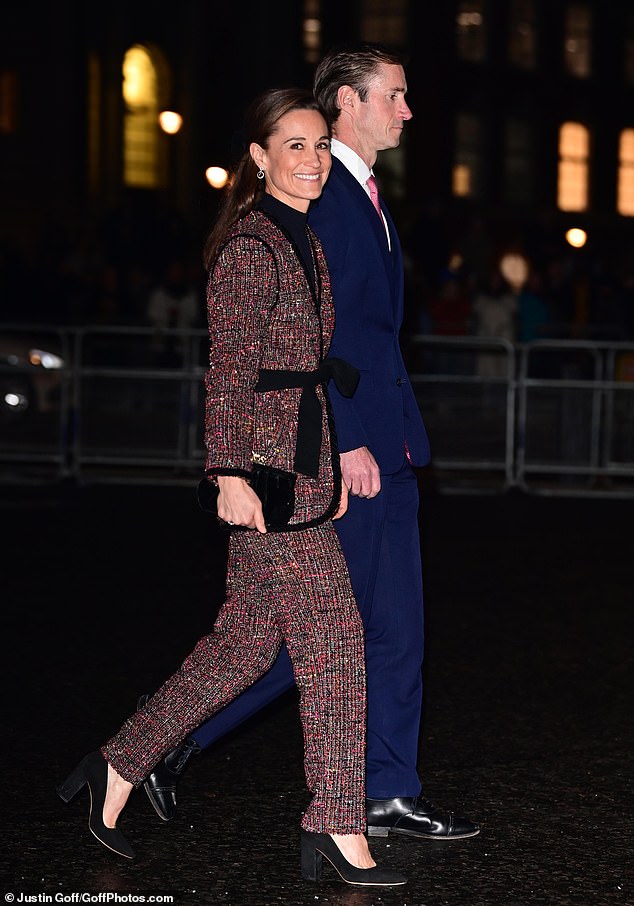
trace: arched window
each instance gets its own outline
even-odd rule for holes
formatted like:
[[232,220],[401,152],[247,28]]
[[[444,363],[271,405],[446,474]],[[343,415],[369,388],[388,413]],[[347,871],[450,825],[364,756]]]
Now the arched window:
[[134,44],[125,54],[123,64],[123,97],[125,108],[123,128],[123,173],[124,183],[127,187],[154,189],[165,186],[166,168],[165,147],[159,130],[158,116],[167,93],[166,68],[157,50]]
[[588,208],[589,144],[589,130],[581,124],[572,122],[562,124],[559,133],[558,197],[558,208],[563,211],[582,211]]
[[626,216],[634,216],[634,128],[623,129],[620,135],[619,146],[619,157],[617,199],[617,208],[619,213]]

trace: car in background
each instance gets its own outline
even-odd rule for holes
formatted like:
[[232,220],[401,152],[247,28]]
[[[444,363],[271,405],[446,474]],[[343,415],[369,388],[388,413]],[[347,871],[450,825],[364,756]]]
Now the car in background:
[[68,345],[63,333],[54,329],[0,324],[0,413],[4,419],[14,417],[28,412],[46,413],[57,410],[63,378],[70,361]]

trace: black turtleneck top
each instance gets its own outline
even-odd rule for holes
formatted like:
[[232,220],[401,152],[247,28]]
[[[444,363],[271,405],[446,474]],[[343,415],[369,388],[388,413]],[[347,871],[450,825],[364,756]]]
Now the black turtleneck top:
[[283,229],[290,238],[297,251],[313,292],[315,291],[315,269],[312,248],[307,229],[307,213],[299,211],[282,202],[268,193],[264,193],[262,197],[257,204],[257,209],[269,214],[274,221]]

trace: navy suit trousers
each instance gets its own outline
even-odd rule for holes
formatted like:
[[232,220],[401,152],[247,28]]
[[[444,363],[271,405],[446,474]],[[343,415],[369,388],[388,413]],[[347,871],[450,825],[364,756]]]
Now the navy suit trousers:
[[[421,788],[417,767],[417,759],[422,701],[423,603],[421,557],[418,524],[418,492],[416,476],[405,459],[402,468],[395,474],[381,476],[382,492],[370,500],[350,495],[348,513],[334,523],[342,546],[365,629],[368,698],[366,795],[371,798],[388,798],[419,795]],[[202,748],[206,748],[295,685],[288,653],[284,647],[269,672],[192,734]]]

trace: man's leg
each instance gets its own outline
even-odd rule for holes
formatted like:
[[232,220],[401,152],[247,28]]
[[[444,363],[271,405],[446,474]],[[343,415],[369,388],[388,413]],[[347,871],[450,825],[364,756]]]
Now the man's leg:
[[335,525],[341,541],[365,627],[368,700],[367,793],[368,834],[384,836],[393,833],[433,840],[448,840],[476,836],[480,828],[471,821],[439,808],[421,796],[421,783],[416,771],[422,702],[423,604],[421,555],[418,525],[418,491],[416,477],[406,460],[402,469],[394,475],[382,476],[382,490],[375,498],[365,499],[351,496],[349,510]]
[[191,736],[201,749],[207,748],[294,686],[295,682],[291,662],[285,645],[283,645],[279,655],[270,670],[260,679],[228,705],[194,731]]
[[416,478],[408,463],[395,475],[382,476],[382,491],[371,500],[350,495],[348,513],[335,523],[350,573],[353,588],[365,627],[368,688],[367,796],[371,798],[391,798],[397,796],[417,796],[422,788],[416,767],[422,702],[423,608],[420,545],[417,520],[418,496]]
[[[295,683],[291,663],[284,644],[277,658],[268,672],[215,715],[202,724],[175,749],[168,753],[154,768],[145,780],[143,785],[150,802],[161,819],[167,821],[175,816],[177,807],[176,792],[177,782],[192,756],[211,745],[292,687]],[[142,696],[139,702],[141,708],[148,696]]]

